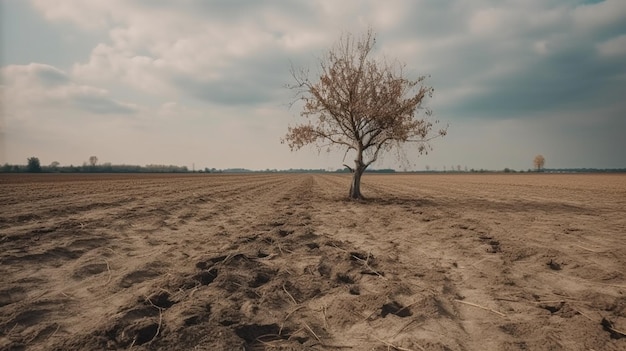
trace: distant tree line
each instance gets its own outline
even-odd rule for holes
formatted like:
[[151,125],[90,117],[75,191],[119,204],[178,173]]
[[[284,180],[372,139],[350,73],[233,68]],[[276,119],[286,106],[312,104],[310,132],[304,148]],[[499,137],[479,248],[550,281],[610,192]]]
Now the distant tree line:
[[26,165],[13,165],[6,163],[0,167],[0,172],[5,173],[185,173],[190,172],[186,166],[166,165],[159,165],[153,164],[144,166],[134,165],[116,165],[109,163],[97,164],[98,158],[92,155],[89,159],[89,163],[85,162],[82,166],[76,166],[72,165],[66,166],[61,166],[59,162],[53,161],[49,166],[42,166],[38,157],[28,157]]
[[[98,164],[98,158],[92,155],[87,162],[80,166],[61,166],[59,162],[54,161],[47,166],[42,166],[38,157],[28,157],[26,165],[14,165],[6,163],[0,167],[0,173],[349,173],[353,170],[348,167],[336,170],[316,169],[276,169],[254,170],[243,168],[228,168],[224,169],[208,168],[196,171],[191,171],[185,166],[151,164],[146,166],[132,165],[116,165],[109,163]],[[468,169],[466,165],[463,170],[460,166],[452,167],[448,170],[445,166],[443,171],[434,170],[426,164],[426,171],[406,171],[402,173],[528,173],[537,172],[539,168],[518,171],[507,167],[502,170]],[[551,169],[541,168],[540,172],[551,173],[626,173],[626,168],[603,169],[593,168],[569,168]],[[373,173],[384,173],[389,174],[399,172],[393,169],[388,168],[384,169],[368,169],[364,172]]]

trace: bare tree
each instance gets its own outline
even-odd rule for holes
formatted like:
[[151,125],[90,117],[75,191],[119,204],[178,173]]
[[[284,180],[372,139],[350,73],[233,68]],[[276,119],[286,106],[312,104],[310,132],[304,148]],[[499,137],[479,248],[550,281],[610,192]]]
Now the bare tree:
[[[438,136],[443,136],[448,132],[445,128],[433,133],[433,125],[438,122],[427,120],[433,113],[422,105],[425,99],[432,96],[434,89],[423,84],[426,77],[422,76],[414,80],[407,79],[403,71],[403,65],[373,58],[372,53],[376,40],[370,29],[364,36],[357,38],[350,34],[344,35],[339,41],[320,61],[320,77],[312,79],[306,69],[299,70],[291,69],[296,84],[288,86],[296,91],[297,100],[303,101],[303,110],[300,115],[308,121],[288,128],[288,133],[281,142],[287,142],[292,151],[311,144],[317,146],[321,150],[335,148],[345,151],[344,159],[349,152],[355,153],[354,168],[347,166],[353,174],[349,195],[352,199],[361,199],[360,183],[363,172],[384,152],[409,142],[416,142],[419,154],[426,153],[431,149],[429,141]],[[418,112],[423,112],[427,116],[421,119],[417,117]]]
[[540,155],[536,155],[534,159],[534,166],[537,172],[539,172],[543,169],[545,164],[545,160],[544,156]]
[[89,163],[91,167],[95,167],[97,164],[98,160],[97,156],[90,156],[89,159]]

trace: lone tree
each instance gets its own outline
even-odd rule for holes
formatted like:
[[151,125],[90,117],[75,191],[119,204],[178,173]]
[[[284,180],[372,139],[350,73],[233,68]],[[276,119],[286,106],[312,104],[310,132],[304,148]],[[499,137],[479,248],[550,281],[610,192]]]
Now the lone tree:
[[26,171],[28,172],[35,173],[41,172],[42,170],[41,166],[40,161],[37,157],[29,157],[31,158],[27,158],[27,167]]
[[[296,101],[302,101],[303,107],[301,114],[307,121],[297,125],[288,127],[288,132],[282,141],[287,143],[293,152],[309,144],[329,150],[333,148],[345,150],[344,158],[350,152],[355,153],[354,168],[345,165],[353,174],[349,195],[353,199],[363,199],[360,189],[361,176],[368,167],[377,160],[381,153],[410,142],[417,143],[416,149],[421,155],[432,149],[429,141],[436,137],[446,135],[446,128],[433,133],[433,128],[437,121],[428,121],[433,112],[422,105],[425,99],[432,96],[434,89],[424,85],[425,75],[413,80],[406,77],[403,71],[404,65],[371,57],[376,40],[370,29],[364,36],[357,38],[350,34],[345,35],[320,60],[319,77],[311,78],[308,70],[291,70],[296,83],[288,87],[296,91]],[[418,118],[418,112],[424,112],[426,117]]]
[[539,172],[543,170],[545,164],[545,160],[544,156],[540,155],[536,155],[534,159],[534,166],[537,172]]
[[98,160],[97,156],[90,156],[89,159],[89,163],[92,168],[96,166],[98,161]]

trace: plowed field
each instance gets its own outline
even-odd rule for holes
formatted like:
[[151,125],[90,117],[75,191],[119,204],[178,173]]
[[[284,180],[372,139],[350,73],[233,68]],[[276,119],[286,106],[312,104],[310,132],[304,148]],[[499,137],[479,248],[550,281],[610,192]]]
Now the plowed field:
[[0,175],[0,350],[526,350],[626,350],[626,175],[553,175],[549,174],[481,175],[364,175],[362,189],[367,201],[346,201],[350,179],[347,175],[275,174],[231,175],[13,175]]

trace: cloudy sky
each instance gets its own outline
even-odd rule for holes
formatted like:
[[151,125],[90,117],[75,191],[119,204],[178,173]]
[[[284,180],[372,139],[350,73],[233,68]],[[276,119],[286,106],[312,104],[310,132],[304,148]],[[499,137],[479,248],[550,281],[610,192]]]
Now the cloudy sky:
[[315,68],[318,59],[344,32],[361,33],[371,26],[378,36],[376,54],[405,62],[409,76],[431,75],[427,83],[436,89],[428,105],[443,125],[449,124],[449,135],[433,143],[434,151],[420,158],[407,149],[409,163],[399,163],[392,153],[374,166],[442,169],[458,165],[479,169],[529,169],[536,154],[544,154],[548,168],[577,167],[626,168],[626,1],[622,0],[424,0],[420,1],[282,0],[153,0],[0,0],[0,54],[1,78],[0,163],[25,164],[27,157],[37,156],[45,166],[55,160],[64,165],[80,165],[94,154],[102,162],[121,164],[172,164],[200,168],[341,168],[343,152],[321,153],[311,148],[292,153],[280,140],[289,125],[300,120],[298,107],[288,108],[294,94],[283,86],[291,82],[290,66]]

